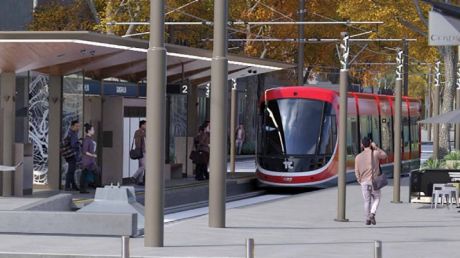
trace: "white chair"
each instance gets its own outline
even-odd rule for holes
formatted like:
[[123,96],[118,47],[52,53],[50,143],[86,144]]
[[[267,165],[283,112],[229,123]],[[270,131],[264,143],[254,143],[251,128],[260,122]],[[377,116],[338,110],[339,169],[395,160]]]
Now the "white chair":
[[[455,203],[458,208],[459,204],[458,200],[459,198],[459,193],[457,187],[451,184],[446,184],[443,188],[443,190],[448,191],[450,191],[450,196],[449,201],[451,206],[455,201]],[[452,201],[453,198],[454,201]]]
[[448,206],[451,201],[452,195],[452,189],[447,189],[445,188],[445,184],[433,184],[432,199],[431,204],[431,208],[433,208],[433,203],[435,209],[437,208],[437,204],[440,203],[442,206],[444,203],[444,198],[445,196],[446,203]]

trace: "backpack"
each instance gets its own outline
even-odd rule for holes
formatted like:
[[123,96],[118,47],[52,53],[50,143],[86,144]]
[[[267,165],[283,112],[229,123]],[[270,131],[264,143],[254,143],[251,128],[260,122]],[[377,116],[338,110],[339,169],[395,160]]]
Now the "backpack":
[[64,157],[66,161],[74,157],[75,156],[75,152],[71,145],[71,142],[70,137],[65,137],[62,141],[60,145],[60,152],[63,157]]

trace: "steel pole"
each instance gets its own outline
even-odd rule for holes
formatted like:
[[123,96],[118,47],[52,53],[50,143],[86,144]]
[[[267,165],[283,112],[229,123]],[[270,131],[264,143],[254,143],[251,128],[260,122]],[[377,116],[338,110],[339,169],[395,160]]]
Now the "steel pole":
[[147,247],[163,247],[164,223],[164,178],[165,152],[165,113],[166,109],[165,105],[166,91],[166,49],[164,46],[164,0],[150,0],[150,33],[149,48],[147,54],[147,94],[146,115],[147,119],[146,126],[146,159],[145,182],[145,226],[144,245]]
[[374,258],[382,258],[382,242],[378,240],[375,240],[374,243]]
[[403,94],[404,96],[408,96],[408,81],[409,79],[408,74],[409,68],[408,70],[409,62],[409,54],[408,41],[404,40],[403,43],[403,53],[404,51],[403,65],[404,77]]
[[[460,149],[460,124],[456,124],[455,131],[455,148],[458,152]],[[456,93],[456,109],[460,109],[460,88],[457,88]],[[456,79],[460,81],[460,78],[458,78]]]
[[210,171],[209,198],[209,227],[224,228],[225,224],[226,171],[227,164],[226,160],[227,142],[227,112],[228,70],[227,47],[227,26],[228,4],[227,0],[214,0],[214,33],[213,54],[211,70],[211,87],[214,87],[211,91],[211,110],[210,123],[211,127],[210,142]]
[[250,238],[248,239],[246,239],[246,258],[252,258],[256,257],[254,255],[254,239]]
[[[427,115],[429,117],[431,117],[432,111],[432,104],[433,104],[431,100],[432,92],[432,70],[431,66],[429,66],[428,85],[428,97],[429,105],[427,105],[428,110]],[[428,124],[427,127],[427,141],[430,142],[431,142],[432,138],[432,124]]]
[[121,257],[124,258],[130,258],[130,254],[129,239],[131,237],[127,236],[122,236],[121,239],[122,243],[121,252]]
[[400,188],[401,162],[401,125],[402,103],[402,81],[401,77],[396,79],[395,92],[394,117],[394,163],[393,178],[394,176],[393,185],[393,203],[400,203]]
[[[297,61],[298,65],[297,69],[298,77],[298,86],[302,86],[304,78],[303,79],[304,65],[304,43],[299,40],[302,39],[304,38],[304,26],[305,25],[301,24],[298,27],[298,39],[299,37],[298,48],[298,59]],[[304,18],[305,0],[299,0],[299,22],[304,22]]]
[[[433,135],[433,156],[432,154],[433,159],[438,159],[439,157],[439,124],[434,124],[432,125]],[[439,102],[440,86],[435,85],[434,90],[434,95],[433,112],[433,116],[435,116],[439,114]]]
[[235,145],[236,139],[236,123],[237,103],[237,91],[235,86],[232,86],[231,95],[231,111],[230,132],[230,159],[231,175],[233,176],[235,172],[235,165],[236,147],[236,143]]
[[337,216],[336,221],[346,222],[349,219],[346,219],[346,155],[347,155],[346,151],[347,111],[347,97],[348,75],[348,69],[342,69],[340,72],[340,86],[339,93],[340,97],[339,104],[339,156],[338,179],[338,197]]

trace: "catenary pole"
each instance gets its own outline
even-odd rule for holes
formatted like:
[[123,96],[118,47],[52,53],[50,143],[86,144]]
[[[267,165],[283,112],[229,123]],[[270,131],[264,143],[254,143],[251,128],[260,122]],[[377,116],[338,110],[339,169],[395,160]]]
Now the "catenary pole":
[[[441,61],[436,61],[435,66],[434,91],[433,112],[433,116],[435,116],[439,115],[439,111],[440,79],[440,74],[441,76],[440,69]],[[438,159],[439,157],[439,124],[433,124],[432,129],[433,127],[433,156],[432,154],[433,159]]]
[[237,108],[237,88],[236,79],[232,79],[231,96],[231,105],[230,128],[230,171],[232,176],[236,175],[235,174],[235,170],[236,142],[236,130],[237,122],[236,124]]
[[[457,81],[456,98],[456,109],[460,109],[460,67],[459,65],[457,72]],[[460,149],[460,123],[457,123],[455,126],[456,133],[455,134],[455,148],[458,152]],[[459,54],[460,56],[460,53]]]
[[[302,87],[304,79],[303,75],[304,69],[304,45],[299,39],[298,46],[298,56],[297,61],[298,65],[297,69],[298,79],[297,85]],[[304,20],[305,4],[305,0],[299,0],[299,8],[298,12],[299,16],[299,22],[303,22]],[[304,36],[304,26],[305,25],[301,24],[298,27],[298,38],[303,40]]]
[[210,168],[209,201],[209,227],[225,228],[225,215],[226,177],[227,163],[226,159],[227,143],[227,112],[228,70],[227,47],[227,36],[228,4],[227,0],[214,0],[214,32],[213,55],[211,69],[211,110],[210,123],[211,127],[210,138]]
[[164,45],[164,0],[150,0],[150,31],[149,48],[147,54],[147,94],[146,115],[147,119],[146,126],[146,160],[145,183],[145,226],[144,245],[147,247],[163,247],[164,223],[164,176],[163,176],[165,161],[165,122],[166,74],[166,49]]
[[341,52],[340,61],[342,67],[340,71],[339,108],[339,155],[338,178],[338,195],[337,216],[336,221],[345,222],[349,220],[346,217],[346,155],[346,142],[347,120],[347,98],[348,76],[348,68],[349,46],[349,35],[345,32],[341,33],[342,38],[342,42],[340,46]]
[[[432,90],[433,92],[432,85],[432,78],[433,76],[432,71],[432,67],[433,66],[429,65],[428,80],[428,101],[429,105],[427,105],[428,110],[427,115],[427,117],[431,117],[432,113],[433,104],[432,97]],[[428,124],[427,127],[427,141],[430,142],[431,142],[432,138],[432,124]]]
[[402,98],[402,87],[403,73],[407,71],[403,71],[403,60],[404,58],[402,50],[398,50],[396,59],[397,63],[396,74],[395,96],[394,113],[394,122],[393,126],[394,130],[394,157],[393,178],[394,176],[393,185],[393,203],[400,203],[400,188],[401,162],[401,130]]
[[404,72],[403,76],[404,76],[403,83],[404,91],[403,89],[403,94],[404,96],[408,96],[408,91],[409,75],[408,70],[409,72],[409,46],[408,41],[404,40],[403,41],[403,50],[404,54],[403,63],[403,68]]

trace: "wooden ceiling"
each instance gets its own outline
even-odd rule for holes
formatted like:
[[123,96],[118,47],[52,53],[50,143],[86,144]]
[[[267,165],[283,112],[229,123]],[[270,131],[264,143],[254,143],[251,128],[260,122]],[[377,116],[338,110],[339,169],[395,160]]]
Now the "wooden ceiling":
[[[123,79],[134,82],[146,79],[146,62],[148,42],[142,40],[121,38],[114,36],[84,32],[0,32],[0,72],[16,72],[35,71],[52,75],[64,75],[84,71],[85,76],[98,80],[110,77]],[[179,81],[183,78],[189,79],[192,84],[199,84],[208,82],[211,74],[211,51],[174,45],[166,45],[168,54],[167,59],[167,74],[169,83]],[[293,65],[265,60],[229,55],[229,78],[233,75],[240,77],[251,75],[255,72],[261,73],[294,67]]]

